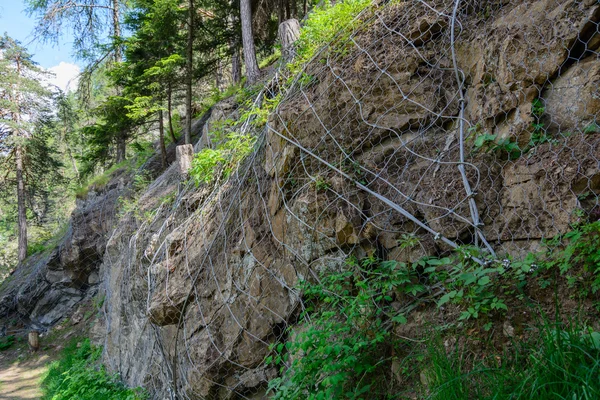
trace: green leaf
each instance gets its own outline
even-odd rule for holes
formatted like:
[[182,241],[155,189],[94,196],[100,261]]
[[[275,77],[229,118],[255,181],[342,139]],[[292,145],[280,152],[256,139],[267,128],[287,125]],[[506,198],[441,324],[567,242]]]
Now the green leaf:
[[391,318],[392,322],[393,322],[401,324],[405,324],[407,321],[407,319],[404,315],[400,314],[399,314]]
[[445,295],[441,297],[437,304],[438,306],[438,307],[446,303],[456,296],[457,292],[455,290],[445,294]]
[[478,284],[480,286],[484,286],[490,283],[491,280],[490,280],[489,276],[484,276],[479,279]]

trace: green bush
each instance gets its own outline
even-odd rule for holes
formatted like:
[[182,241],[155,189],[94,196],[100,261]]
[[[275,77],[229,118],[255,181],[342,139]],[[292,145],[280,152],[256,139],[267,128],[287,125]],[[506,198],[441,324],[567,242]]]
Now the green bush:
[[[306,296],[306,311],[303,316],[303,322],[298,329],[290,332],[292,339],[285,344],[275,345],[273,354],[267,358],[266,362],[282,365],[282,377],[272,380],[270,384],[274,399],[356,399],[379,398],[387,391],[386,371],[389,371],[394,340],[391,334],[394,324],[402,324],[407,321],[402,312],[397,311],[390,305],[396,293],[406,293],[417,294],[425,289],[416,281],[413,271],[404,264],[393,261],[381,261],[370,257],[358,262],[353,259],[349,260],[344,271],[323,276],[319,283],[302,282],[301,288]],[[285,361],[289,354],[292,361],[287,367]]]
[[86,400],[134,400],[143,399],[147,397],[140,389],[128,389],[119,381],[117,376],[108,374],[103,366],[98,363],[101,353],[101,348],[92,346],[88,338],[80,342],[74,340],[65,347],[59,360],[52,363],[42,381],[43,400],[64,400],[71,399]]
[[232,132],[226,135],[225,141],[217,146],[216,149],[206,148],[201,151],[194,157],[190,171],[190,176],[198,185],[202,183],[209,183],[221,177],[228,177],[242,160],[252,152],[255,141],[255,137]]
[[540,264],[546,269],[558,269],[561,275],[566,277],[568,285],[572,287],[577,286],[580,290],[579,294],[584,297],[588,295],[590,291],[594,294],[600,290],[600,220],[592,223],[582,224],[576,224],[570,232],[554,238],[546,243],[547,249],[546,253],[540,257]]

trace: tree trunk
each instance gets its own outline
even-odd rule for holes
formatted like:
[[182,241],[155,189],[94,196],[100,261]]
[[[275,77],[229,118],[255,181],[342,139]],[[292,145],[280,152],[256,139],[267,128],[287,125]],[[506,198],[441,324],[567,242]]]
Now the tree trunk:
[[186,116],[185,139],[185,144],[191,144],[192,109],[192,94],[193,60],[194,21],[194,0],[189,0],[188,7],[189,5],[188,16],[188,39],[186,55]]
[[167,112],[168,122],[170,135],[172,139],[176,145],[177,141],[174,131],[172,120],[172,89],[170,81],[168,85],[167,96],[168,109]]
[[21,145],[18,145],[15,150],[16,167],[17,189],[18,220],[18,260],[21,261],[27,257],[27,231],[26,208],[26,196],[24,180],[23,149]]
[[219,56],[217,59],[217,65],[215,77],[215,84],[218,91],[221,91],[224,85],[223,84],[223,67],[222,60]]
[[[112,0],[112,9],[113,35],[116,39],[121,37],[121,33],[119,15],[119,0]],[[116,46],[114,56],[115,62],[122,62],[122,56],[121,47],[120,43]]]
[[252,30],[252,17],[250,0],[240,0],[240,13],[242,32],[242,36],[244,59],[246,70],[247,80],[250,85],[254,83],[260,78],[260,72],[257,61]]
[[290,20],[291,16],[290,1],[288,0],[284,0],[285,6],[285,18]]
[[77,167],[76,161],[69,146],[67,144],[67,152],[72,165],[73,171],[77,180],[77,182],[81,184],[81,176]]
[[159,136],[161,155],[161,164],[163,169],[165,169],[167,164],[167,159],[165,141],[164,133],[163,112],[162,110],[159,110],[158,114],[159,124]]
[[116,163],[120,163],[124,161],[126,158],[126,141],[124,132],[119,132],[117,135],[117,142]]
[[284,0],[278,0],[277,8],[278,22],[279,25],[285,21],[285,11]]
[[298,0],[291,0],[291,14],[290,18],[298,18],[297,1]]
[[[228,19],[229,25],[231,25],[232,29],[236,34],[232,36],[229,43],[230,47],[231,57],[231,76],[233,84],[239,84],[241,80],[242,76],[239,43],[239,37],[237,33],[237,21],[234,13],[230,12]],[[231,4],[232,10],[234,7],[236,2],[232,2]]]
[[62,135],[61,140],[65,143],[68,156],[71,162],[73,170],[74,173],[78,183],[81,184],[81,177],[77,166],[76,161],[71,150],[71,147],[67,141],[66,136],[67,138],[67,130],[65,127],[62,131]]
[[241,61],[240,59],[239,48],[235,45],[233,52],[232,59],[232,80],[234,84],[239,84],[241,80],[242,76],[241,65]]

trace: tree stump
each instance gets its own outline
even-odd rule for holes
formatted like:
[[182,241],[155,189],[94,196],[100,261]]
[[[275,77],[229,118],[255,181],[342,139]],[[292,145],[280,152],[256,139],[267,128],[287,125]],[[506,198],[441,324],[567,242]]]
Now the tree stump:
[[281,44],[282,52],[282,57],[285,62],[290,62],[294,57],[296,53],[294,44],[298,39],[300,35],[300,25],[297,19],[290,19],[283,22],[279,25],[278,34],[279,39]]
[[187,178],[189,171],[191,167],[194,154],[194,150],[192,144],[181,145],[176,147],[176,157],[180,178]]
[[30,331],[28,335],[28,342],[30,350],[30,351],[35,352],[39,349],[39,333],[36,331]]

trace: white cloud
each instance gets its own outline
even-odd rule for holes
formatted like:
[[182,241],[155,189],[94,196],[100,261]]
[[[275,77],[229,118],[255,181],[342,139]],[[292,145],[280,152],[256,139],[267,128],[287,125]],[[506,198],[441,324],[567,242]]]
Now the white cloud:
[[55,85],[64,91],[65,93],[76,90],[79,78],[80,71],[80,67],[75,64],[64,62],[60,62],[59,65],[49,68],[49,71],[53,73],[55,76],[50,78],[49,80],[51,84]]

